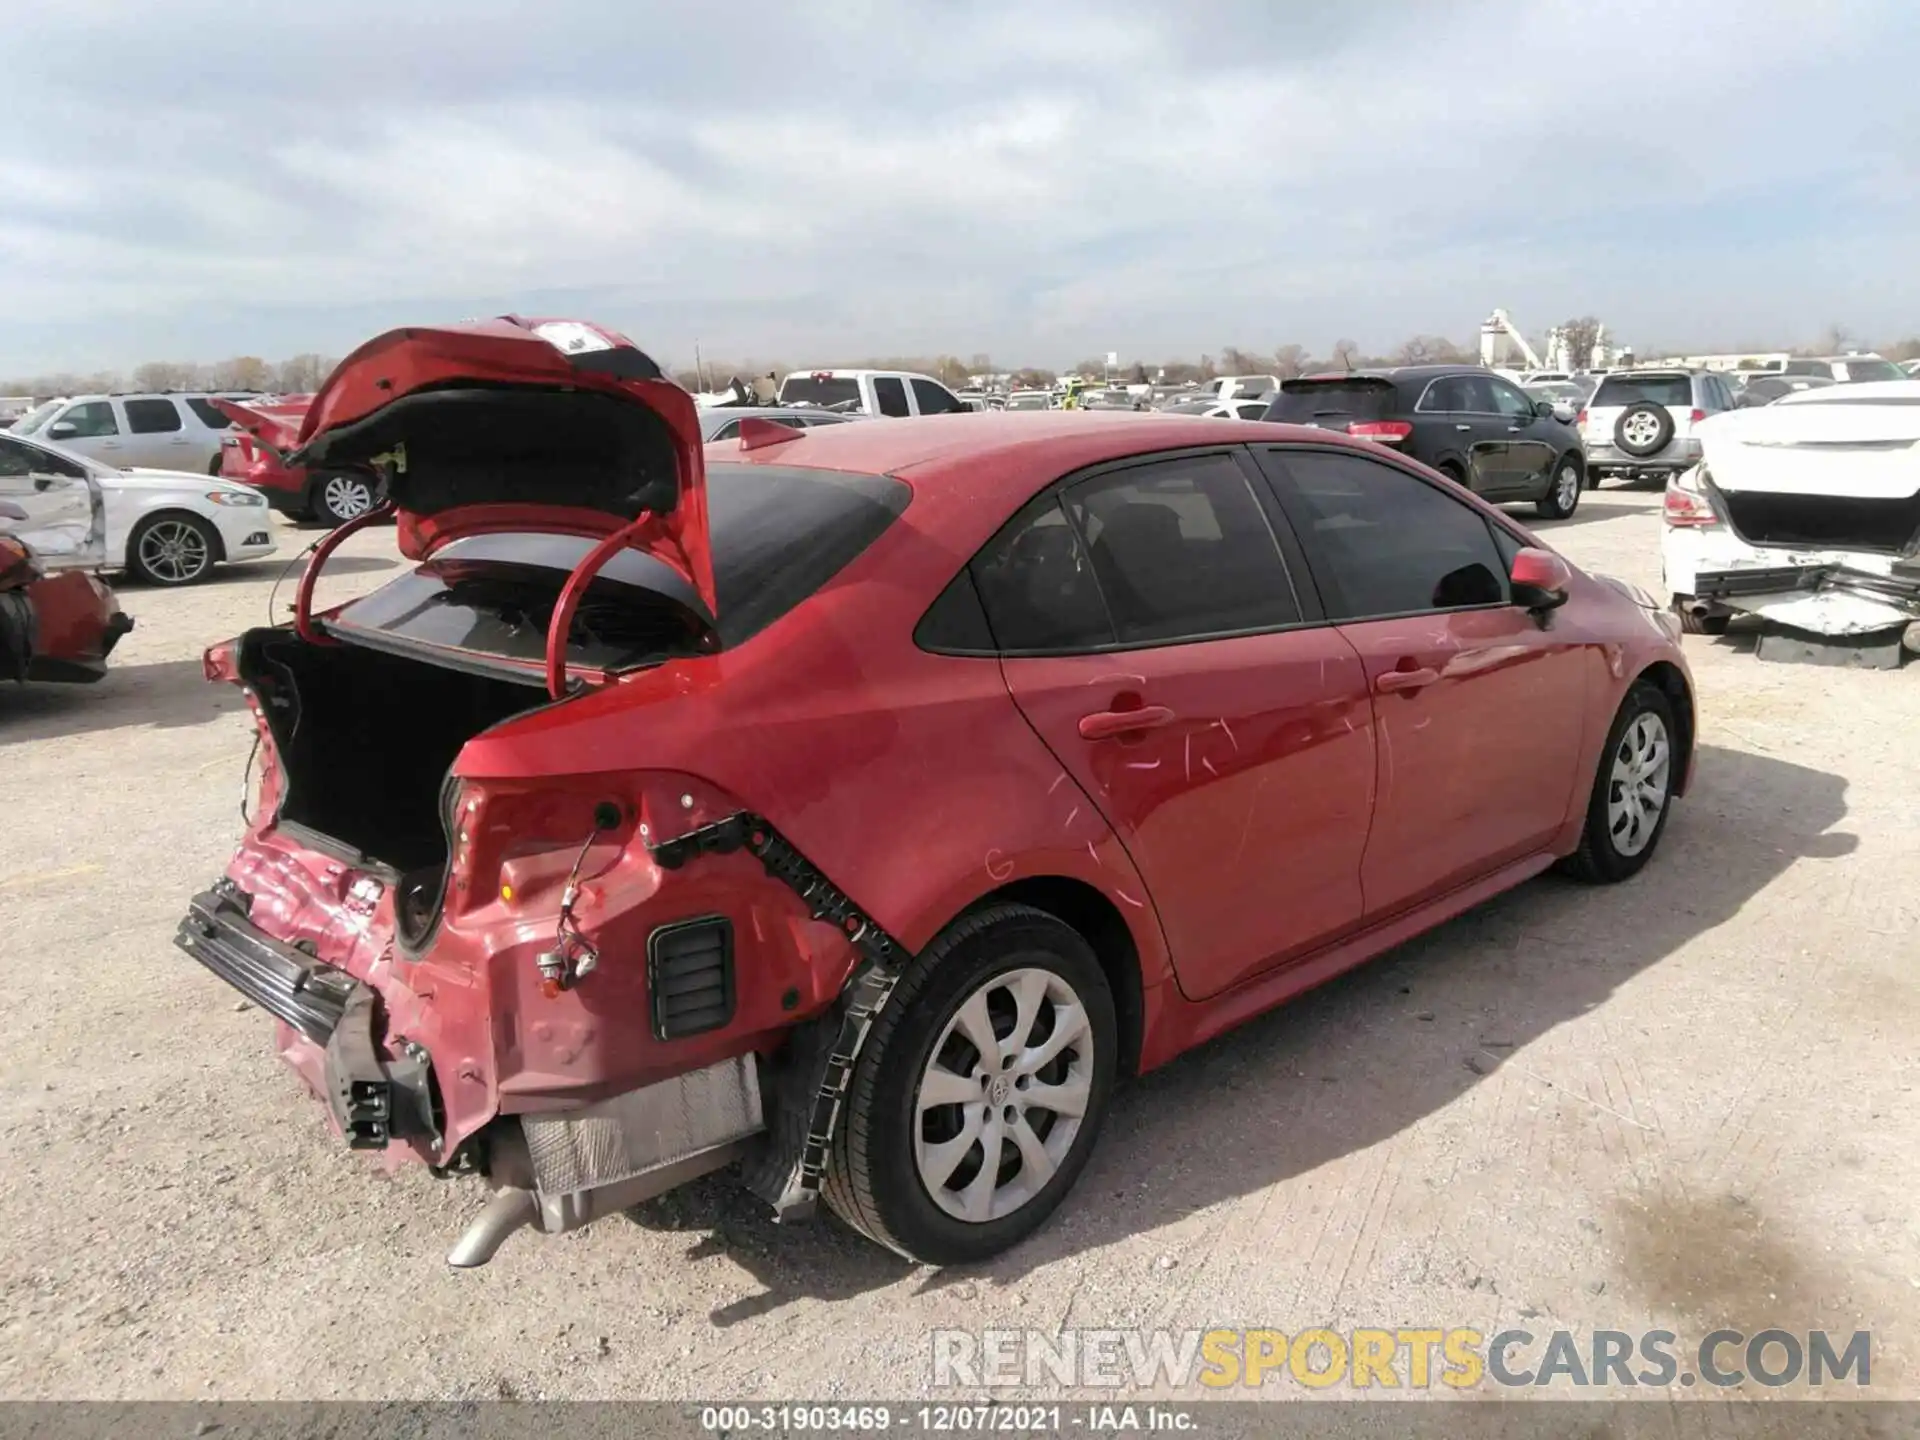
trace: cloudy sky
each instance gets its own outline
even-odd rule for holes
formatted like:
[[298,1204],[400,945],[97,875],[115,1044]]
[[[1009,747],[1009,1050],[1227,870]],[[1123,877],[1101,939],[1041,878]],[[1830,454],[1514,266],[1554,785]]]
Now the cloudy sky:
[[1503,305],[1531,330],[1586,312],[1641,348],[1813,340],[1832,321],[1880,344],[1920,331],[1920,5],[1910,0],[1585,0],[1255,0],[1251,3],[812,3],[695,5],[658,0],[262,0],[254,5],[13,0],[5,27],[7,144],[0,151],[0,375],[346,348],[390,325],[513,311],[603,319],[672,364],[718,356],[812,363],[853,355],[949,352],[1055,365],[1114,349],[1129,359],[1351,339],[1381,350],[1418,331],[1470,340],[1488,309]]

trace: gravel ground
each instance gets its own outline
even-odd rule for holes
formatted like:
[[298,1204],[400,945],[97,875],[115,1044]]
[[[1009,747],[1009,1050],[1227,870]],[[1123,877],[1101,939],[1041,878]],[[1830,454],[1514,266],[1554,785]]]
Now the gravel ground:
[[[1700,776],[1646,874],[1616,890],[1537,881],[1123,1090],[1091,1167],[1055,1223],[1018,1251],[966,1274],[914,1269],[829,1223],[783,1231],[720,1178],[566,1238],[517,1237],[482,1271],[449,1271],[443,1252],[483,1199],[477,1184],[383,1177],[328,1136],[315,1106],[273,1058],[269,1021],[171,947],[184,899],[218,873],[233,843],[248,727],[235,695],[200,679],[202,647],[264,618],[281,563],[266,561],[189,592],[123,591],[138,625],[95,690],[0,690],[0,937],[0,1397],[203,1398],[914,1396],[928,1391],[931,1328],[1445,1326],[1644,1330],[1872,1329],[1875,1394],[1919,1395],[1920,1129],[1914,1106],[1920,771],[1913,761],[1920,665],[1895,674],[1765,664],[1744,638],[1689,639],[1704,717]],[[1604,490],[1550,534],[1577,560],[1658,587],[1657,495]],[[396,571],[390,531],[356,537],[327,570],[322,600],[378,585]],[[283,558],[312,537],[284,528]]]

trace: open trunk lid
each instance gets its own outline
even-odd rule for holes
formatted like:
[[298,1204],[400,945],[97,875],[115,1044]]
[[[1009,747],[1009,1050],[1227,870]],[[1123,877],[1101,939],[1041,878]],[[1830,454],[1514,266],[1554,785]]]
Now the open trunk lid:
[[286,464],[315,470],[363,470],[376,476],[400,518],[400,549],[421,560],[455,540],[510,531],[591,536],[651,556],[681,576],[713,616],[715,604],[700,431],[694,400],[624,336],[589,323],[509,317],[446,327],[407,327],[375,337],[343,360],[313,398],[287,448]]
[[[1729,413],[1700,426],[1706,470],[1736,530],[1753,544],[1911,555],[1920,540],[1920,384],[1906,383],[1809,391],[1770,406]],[[1851,397],[1845,390],[1894,392]]]

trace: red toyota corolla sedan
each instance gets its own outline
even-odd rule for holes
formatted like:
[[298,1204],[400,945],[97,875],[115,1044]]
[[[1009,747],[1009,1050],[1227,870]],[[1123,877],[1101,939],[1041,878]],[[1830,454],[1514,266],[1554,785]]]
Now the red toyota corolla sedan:
[[[1086,1165],[1114,1085],[1556,864],[1587,881],[1622,881],[1650,860],[1695,751],[1694,695],[1671,617],[1648,595],[1570,567],[1502,513],[1391,451],[1312,429],[1181,416],[971,414],[806,430],[755,423],[702,453],[694,404],[624,337],[578,322],[503,321],[384,334],[341,363],[306,414],[288,463],[368,476],[386,501],[323,542],[287,626],[253,630],[208,652],[208,675],[243,686],[259,725],[248,825],[223,879],[192,900],[178,943],[278,1019],[278,1044],[350,1145],[489,1179],[497,1191],[449,1258],[481,1264],[517,1226],[565,1231],[729,1163],[785,1217],[807,1213],[820,1193],[849,1224],[907,1256],[943,1264],[990,1256],[1039,1227]],[[312,614],[311,581],[343,534],[392,510],[411,571],[355,602]]]

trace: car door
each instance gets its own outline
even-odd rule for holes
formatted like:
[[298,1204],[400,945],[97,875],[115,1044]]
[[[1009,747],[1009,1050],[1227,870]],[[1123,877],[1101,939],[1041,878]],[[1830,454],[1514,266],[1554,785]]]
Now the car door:
[[84,469],[73,461],[16,438],[0,434],[0,498],[18,509],[26,517],[0,520],[0,528],[26,542],[50,568],[103,562],[105,553],[92,491]]
[[1154,904],[1184,993],[1197,998],[1214,994],[1358,925],[1362,910],[1360,883],[1375,765],[1365,676],[1355,652],[1322,618],[1310,589],[1297,592],[1282,546],[1243,452],[1224,447],[1107,466],[1052,489],[1015,518],[974,562],[974,574],[995,635],[1007,685],[1020,710],[1124,843],[1150,894],[1122,900]]
[[121,426],[110,401],[102,399],[75,403],[69,406],[46,427],[45,439],[112,466],[123,467],[131,463],[124,457],[125,445]]
[[1476,392],[1471,375],[1442,376],[1429,383],[1415,404],[1413,455],[1436,468],[1461,471],[1460,481],[1478,493],[1498,488],[1500,453],[1504,448],[1504,437],[1496,438],[1490,413],[1491,399]]
[[187,433],[179,408],[171,397],[128,398],[117,403],[124,421],[125,445],[121,465],[176,470],[205,470],[204,459],[197,462],[193,438]]
[[1505,424],[1505,450],[1502,460],[1503,481],[1502,494],[1531,498],[1544,492],[1560,452],[1547,427],[1555,422],[1537,413],[1533,398],[1499,377],[1479,377],[1490,393],[1492,404]]
[[1380,778],[1361,874],[1368,917],[1378,920],[1418,905],[1545,847],[1577,801],[1586,693],[1599,657],[1547,617],[1544,623],[1510,602],[1507,568],[1523,542],[1502,524],[1408,469],[1343,450],[1263,447],[1259,453],[1304,548],[1329,616],[1359,653],[1371,691]]
[[915,413],[923,415],[967,412],[969,407],[940,385],[924,379],[914,378],[909,382]]

